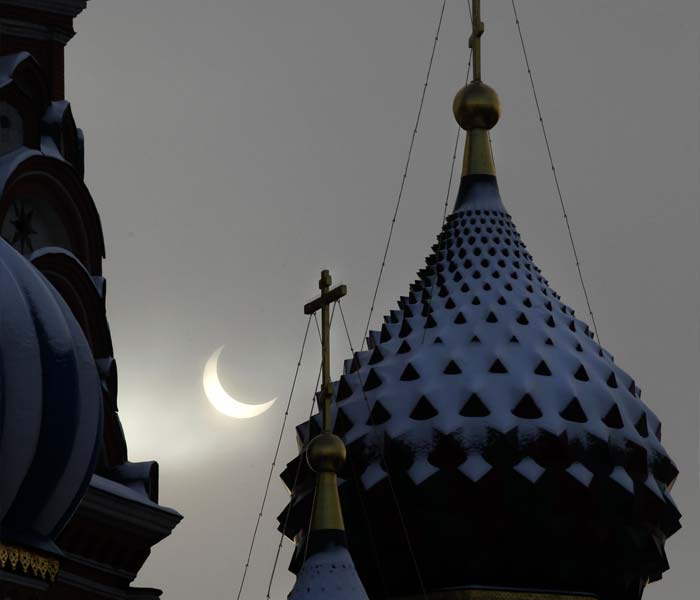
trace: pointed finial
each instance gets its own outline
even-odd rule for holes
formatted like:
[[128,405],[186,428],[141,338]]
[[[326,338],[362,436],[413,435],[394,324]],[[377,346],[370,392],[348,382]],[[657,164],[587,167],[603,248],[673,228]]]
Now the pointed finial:
[[330,375],[330,305],[347,293],[346,287],[341,285],[331,291],[332,280],[329,271],[324,269],[318,284],[321,294],[314,307],[312,302],[305,306],[305,313],[320,308],[322,313],[321,325],[322,341],[322,386],[320,398],[320,406],[323,425],[322,432],[311,441],[306,452],[308,465],[317,475],[317,500],[312,513],[311,531],[328,530],[344,531],[344,524],[337,489],[337,474],[344,464],[346,457],[346,450],[343,441],[331,432],[331,408],[330,404],[333,391]]
[[456,120],[462,128],[468,131],[468,138],[466,143],[462,175],[485,175],[496,176],[488,133],[497,123],[500,115],[500,103],[495,90],[481,81],[481,38],[484,32],[484,24],[481,20],[480,0],[472,0],[472,31],[469,43],[472,50],[473,70],[473,80],[456,94],[453,104],[453,110]]
[[348,550],[344,523],[338,490],[338,474],[345,463],[347,452],[344,442],[331,431],[331,402],[333,387],[330,378],[330,305],[347,294],[346,286],[341,285],[331,289],[332,279],[328,270],[323,270],[319,282],[321,295],[304,306],[304,313],[310,315],[321,309],[322,359],[322,385],[319,402],[323,425],[321,433],[312,439],[306,450],[307,463],[316,476],[316,485],[310,526],[307,536],[305,557],[294,587],[288,596],[289,600],[316,600],[327,597],[330,589],[334,600],[368,600]]

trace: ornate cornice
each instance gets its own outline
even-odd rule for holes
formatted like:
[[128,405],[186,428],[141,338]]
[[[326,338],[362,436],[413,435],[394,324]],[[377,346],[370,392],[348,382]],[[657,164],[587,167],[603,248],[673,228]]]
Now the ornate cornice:
[[87,4],[87,0],[0,0],[0,5],[8,5],[23,8],[36,10],[53,14],[68,15],[66,16],[74,17],[84,10]]
[[[182,515],[173,510],[149,501],[135,501],[126,497],[122,497],[98,488],[96,482],[97,476],[94,476],[93,481],[81,502],[79,509],[80,514],[98,521],[105,521],[124,530],[137,532],[153,544],[157,543],[169,535],[175,527],[182,519]],[[122,486],[125,490],[129,490],[126,486]]]
[[23,548],[7,545],[0,543],[0,569],[17,573],[21,573],[52,582],[54,582],[59,570],[59,561]]
[[157,504],[128,487],[95,475],[92,482],[79,507],[57,541],[58,545],[70,560],[63,565],[61,578],[66,571],[82,573],[84,569],[73,569],[71,562],[104,572],[106,567],[112,575],[124,580],[127,584],[134,579],[148,557],[153,546],[169,535],[183,517],[175,511]]
[[53,27],[41,24],[27,22],[15,19],[3,18],[0,22],[0,31],[6,35],[39,40],[49,40],[58,42],[65,46],[76,33],[69,29]]

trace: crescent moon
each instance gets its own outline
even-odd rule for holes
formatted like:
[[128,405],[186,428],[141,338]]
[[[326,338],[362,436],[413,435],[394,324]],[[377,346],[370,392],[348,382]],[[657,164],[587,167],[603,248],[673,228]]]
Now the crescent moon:
[[219,357],[225,346],[220,346],[211,356],[208,360],[205,366],[203,376],[203,387],[206,395],[212,406],[222,413],[230,417],[241,419],[253,418],[267,411],[275,402],[277,398],[271,400],[262,404],[247,404],[236,400],[227,393],[221,384],[219,379],[217,366]]

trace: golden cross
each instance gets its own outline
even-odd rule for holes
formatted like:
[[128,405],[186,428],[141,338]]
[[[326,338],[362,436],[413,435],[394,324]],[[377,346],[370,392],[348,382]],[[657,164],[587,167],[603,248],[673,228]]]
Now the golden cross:
[[322,337],[322,402],[321,407],[324,432],[330,433],[331,427],[330,402],[333,390],[330,378],[330,321],[329,306],[347,294],[347,288],[344,284],[331,289],[332,279],[328,270],[323,270],[319,284],[321,292],[320,296],[311,301],[304,306],[304,314],[311,315],[321,308],[322,314],[322,323],[321,327]]
[[470,37],[469,46],[473,52],[473,79],[476,81],[481,81],[481,37],[484,32],[484,24],[481,20],[480,13],[480,0],[472,0],[472,33]]

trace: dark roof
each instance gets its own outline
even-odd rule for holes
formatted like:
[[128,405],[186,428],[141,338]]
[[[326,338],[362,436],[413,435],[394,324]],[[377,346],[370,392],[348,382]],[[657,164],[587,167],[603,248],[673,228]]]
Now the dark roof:
[[[626,582],[658,579],[667,566],[661,541],[678,529],[678,514],[669,493],[678,471],[660,443],[660,420],[641,400],[639,386],[595,340],[592,330],[560,298],[540,272],[500,199],[495,177],[479,176],[463,180],[456,211],[449,217],[419,277],[385,319],[380,331],[370,332],[369,348],[347,361],[334,398],[336,431],[348,445],[350,467],[340,495],[366,504],[369,515],[396,509],[389,493],[393,487],[409,528],[421,546],[427,583],[441,586],[480,583],[489,578],[489,566],[514,585],[541,571],[548,564],[545,555],[562,544],[593,549],[561,582],[566,589],[580,580],[599,587],[590,571],[604,572],[590,561],[611,560],[606,551],[624,552],[631,566],[624,566]],[[371,597],[373,584],[352,537],[368,527],[362,510],[355,518],[350,499],[344,506],[351,552]],[[411,565],[379,553],[384,578],[403,584]],[[538,533],[530,554],[517,553],[509,566],[507,555],[516,538],[533,536]],[[293,512],[304,512],[308,484],[302,480]],[[391,515],[387,512],[381,530],[373,535],[387,547]],[[478,534],[476,530],[495,519],[509,530]],[[449,540],[465,546],[451,574],[450,560],[455,557]],[[301,515],[292,515],[289,536],[306,521]],[[295,460],[284,475],[287,484],[294,482]],[[586,523],[579,540],[567,528]],[[420,593],[420,589],[390,589],[394,595]],[[608,532],[599,539],[586,537],[601,529]],[[309,427],[300,427],[301,436],[308,442]],[[406,537],[398,528],[392,535],[399,540]],[[490,563],[488,546],[496,543]]]

